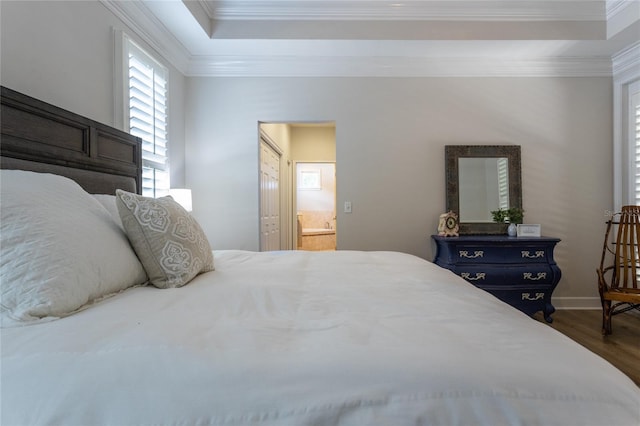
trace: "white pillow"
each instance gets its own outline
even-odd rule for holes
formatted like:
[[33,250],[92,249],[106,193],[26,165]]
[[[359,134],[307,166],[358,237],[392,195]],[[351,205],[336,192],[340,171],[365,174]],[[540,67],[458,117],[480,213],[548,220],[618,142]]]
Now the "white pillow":
[[117,208],[116,201],[116,196],[107,194],[92,194],[93,197],[100,202],[100,203],[110,214],[113,220],[119,225],[124,233],[124,228]]
[[20,322],[49,317],[60,317],[70,314],[89,302],[147,281],[146,274],[123,232],[100,203],[73,181],[61,176],[14,170],[1,170],[0,269],[2,326],[16,325]]

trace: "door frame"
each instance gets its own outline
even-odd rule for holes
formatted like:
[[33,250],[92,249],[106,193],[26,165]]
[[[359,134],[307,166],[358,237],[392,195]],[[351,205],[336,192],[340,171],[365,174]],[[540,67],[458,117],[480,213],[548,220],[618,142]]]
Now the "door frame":
[[[257,186],[258,196],[258,215],[257,215],[259,235],[258,248],[262,248],[261,216],[262,208],[262,198],[260,180],[260,170],[261,140],[266,143],[280,154],[280,182],[279,189],[281,202],[280,207],[280,227],[281,241],[280,246],[281,250],[295,250],[297,242],[297,218],[295,192],[295,176],[294,161],[291,157],[291,147],[288,143],[293,144],[293,140],[283,142],[283,148],[264,130],[262,126],[268,124],[296,125],[300,124],[324,127],[333,127],[335,133],[336,125],[335,120],[312,120],[308,121],[300,120],[272,120],[264,121],[258,120],[258,128],[257,149],[259,154],[256,161],[258,174]],[[333,160],[328,161],[320,160],[314,162],[329,163],[334,163],[336,170],[336,212],[336,229],[337,227],[337,157],[335,151]],[[333,144],[336,145],[336,136],[334,135]],[[315,161],[298,161],[303,162],[313,162]]]

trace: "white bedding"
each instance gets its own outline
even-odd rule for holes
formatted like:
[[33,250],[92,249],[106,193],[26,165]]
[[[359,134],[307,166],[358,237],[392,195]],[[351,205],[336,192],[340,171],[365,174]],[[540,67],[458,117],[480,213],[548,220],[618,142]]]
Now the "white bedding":
[[150,286],[133,288],[59,320],[2,330],[2,425],[60,424],[69,425],[237,425],[252,424],[269,425],[340,424],[369,425],[640,425],[640,389],[613,366],[544,324],[539,323],[436,265],[412,256],[388,252],[273,252],[215,251],[216,270],[200,275],[183,288],[161,290]]

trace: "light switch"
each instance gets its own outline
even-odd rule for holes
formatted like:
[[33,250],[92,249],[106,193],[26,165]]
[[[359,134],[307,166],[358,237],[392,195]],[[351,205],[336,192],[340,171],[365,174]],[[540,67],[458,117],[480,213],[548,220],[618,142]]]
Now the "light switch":
[[351,213],[352,211],[352,205],[350,201],[345,201],[344,204],[344,213]]

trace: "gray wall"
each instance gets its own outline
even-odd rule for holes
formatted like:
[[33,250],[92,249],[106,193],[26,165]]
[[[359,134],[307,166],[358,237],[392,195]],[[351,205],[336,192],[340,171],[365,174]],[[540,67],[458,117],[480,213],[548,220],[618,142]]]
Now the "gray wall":
[[202,204],[196,213],[215,248],[258,249],[258,157],[256,125],[259,121],[277,122],[330,120],[336,122],[337,195],[339,208],[346,201],[353,202],[353,214],[344,214],[338,207],[338,249],[397,250],[431,259],[433,255],[429,235],[436,231],[438,215],[445,209],[444,144],[518,144],[522,146],[523,190],[526,223],[541,223],[543,234],[563,239],[555,254],[564,276],[555,294],[566,305],[594,304],[597,298],[595,269],[599,260],[605,210],[612,208],[612,101],[611,78],[189,78],[186,86],[186,147],[187,181]]
[[[194,211],[215,249],[259,249],[258,214],[258,122],[336,121],[337,198],[339,207],[345,200],[353,202],[353,214],[338,213],[339,249],[398,250],[431,259],[433,255],[429,235],[436,231],[438,215],[445,210],[444,144],[521,144],[525,222],[542,224],[543,234],[563,238],[555,254],[564,276],[555,294],[557,306],[598,306],[595,271],[599,259],[605,210],[612,210],[612,78],[185,78],[169,65],[171,90],[170,123],[172,183],[194,188]],[[98,2],[1,2],[1,84],[109,124],[114,124],[113,27],[134,33]]]

